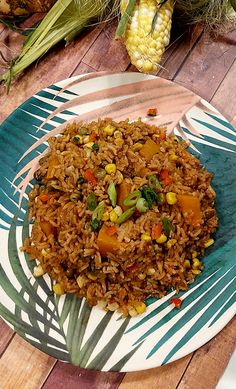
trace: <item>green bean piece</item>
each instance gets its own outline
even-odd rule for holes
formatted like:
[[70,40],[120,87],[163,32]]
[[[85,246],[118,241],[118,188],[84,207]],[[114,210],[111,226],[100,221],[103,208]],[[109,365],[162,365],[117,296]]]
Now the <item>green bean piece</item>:
[[128,220],[133,214],[135,211],[135,207],[131,207],[133,208],[130,208],[121,214],[121,216],[119,216],[119,217],[116,221],[117,224],[121,224]]
[[99,221],[100,221],[103,215],[105,207],[104,202],[100,202],[93,212],[92,216],[92,220],[97,219]]
[[110,200],[113,207],[115,207],[117,202],[117,193],[116,188],[114,182],[111,182],[108,187],[108,188],[107,192]]
[[141,198],[141,194],[142,195],[140,191],[138,190],[136,191],[135,191],[131,193],[124,199],[123,204],[128,207],[131,206],[137,205],[136,204],[139,198]]

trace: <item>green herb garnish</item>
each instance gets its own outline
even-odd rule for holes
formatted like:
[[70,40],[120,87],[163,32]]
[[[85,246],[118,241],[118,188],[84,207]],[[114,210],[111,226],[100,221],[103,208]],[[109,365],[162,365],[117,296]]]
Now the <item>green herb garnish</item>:
[[96,143],[94,143],[92,147],[92,150],[97,151],[99,150],[99,145]]
[[170,220],[166,217],[165,216],[162,220],[162,224],[165,235],[168,237],[170,236],[171,231],[174,231],[174,227]]
[[96,197],[93,192],[90,192],[90,193],[87,198],[86,203],[89,210],[94,211],[97,206],[97,202]]
[[81,176],[80,176],[77,181],[77,185],[80,185],[84,183],[85,181],[85,179]]
[[107,192],[110,200],[113,207],[115,207],[117,202],[117,193],[116,188],[114,182],[111,182],[108,187]]
[[100,225],[100,221],[99,220],[95,218],[96,219],[93,219],[90,223],[90,227],[91,225],[92,230],[94,230],[94,231],[98,229]]
[[104,204],[104,202],[100,202],[93,212],[92,216],[92,220],[98,219],[96,220],[100,221],[103,215],[105,207]]
[[142,195],[142,196],[147,202],[149,208],[153,207],[152,206],[155,202],[159,203],[159,197],[154,190],[147,186],[146,186],[141,189]]

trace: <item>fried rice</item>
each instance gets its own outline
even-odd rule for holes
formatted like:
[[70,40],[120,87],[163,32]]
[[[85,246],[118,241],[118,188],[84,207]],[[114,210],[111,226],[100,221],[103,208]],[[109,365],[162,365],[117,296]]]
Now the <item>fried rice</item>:
[[31,258],[40,261],[35,269],[35,277],[48,272],[54,283],[53,289],[56,294],[73,293],[86,298],[89,304],[113,311],[118,310],[124,314],[133,316],[144,312],[146,308],[145,301],[149,296],[162,297],[170,290],[186,290],[188,286],[203,269],[201,258],[204,254],[204,250],[214,242],[211,236],[217,226],[217,215],[214,207],[215,193],[211,185],[213,174],[207,171],[196,157],[187,151],[188,144],[174,136],[166,136],[165,129],[150,125],[139,120],[130,124],[128,120],[117,123],[108,118],[97,122],[68,124],[63,134],[49,139],[49,152],[40,159],[40,167],[35,173],[36,182],[29,194],[29,217],[33,222],[31,235],[24,243],[23,250],[29,253]]

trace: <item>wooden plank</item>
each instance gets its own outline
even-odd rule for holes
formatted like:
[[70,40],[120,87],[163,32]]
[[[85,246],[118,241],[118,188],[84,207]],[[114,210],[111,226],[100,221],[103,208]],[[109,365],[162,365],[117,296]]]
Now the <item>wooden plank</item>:
[[50,372],[55,363],[55,359],[46,355],[25,341],[16,334],[14,338],[6,350],[0,360],[0,387],[7,389],[27,389],[40,388],[43,383]]
[[197,25],[185,31],[180,31],[180,35],[176,34],[176,38],[174,38],[173,42],[164,54],[161,64],[162,68],[157,74],[161,77],[171,80],[173,79],[191,52],[194,46],[202,34],[203,27]]
[[6,94],[2,86],[0,89],[0,104],[1,108],[0,117],[0,122],[5,118],[17,107],[24,101],[38,91],[52,84],[70,76],[92,44],[96,40],[102,29],[102,25],[81,34],[79,38],[66,47],[62,49],[63,44],[59,45],[52,50],[43,58],[38,63],[31,66],[26,70],[23,76],[13,83],[9,94],[6,99]]
[[53,388],[62,389],[79,389],[77,388],[86,389],[117,389],[124,376],[124,373],[103,372],[99,372],[91,370],[87,370],[68,364],[66,364],[58,361],[53,370],[41,389],[49,389]]
[[1,356],[7,347],[14,335],[14,331],[0,318],[0,356]]
[[222,114],[226,116],[227,119],[232,120],[233,120],[235,126],[236,124],[236,93],[235,82],[232,82],[232,80],[236,80],[236,62],[235,60],[223,81],[222,82],[214,95],[211,101],[211,102],[216,108],[220,110]]
[[159,388],[162,389],[175,389],[183,374],[191,360],[193,354],[190,354],[185,357],[174,362],[154,369],[136,372],[127,373],[118,389],[144,389],[142,388],[155,389]]
[[114,21],[108,24],[91,47],[91,48],[83,58],[83,62],[93,68],[97,71],[112,70],[119,72],[120,71],[124,71],[127,67],[129,65],[130,61],[128,54],[122,40],[115,40],[115,34],[117,23],[118,22]]
[[208,389],[215,389],[216,385],[224,371],[227,364],[236,346],[236,318],[234,318],[217,336],[198,350],[194,355],[177,389],[190,389],[195,388],[202,389],[206,389],[206,382]]
[[175,78],[175,81],[197,93],[208,100],[212,98],[218,87],[221,82],[230,68],[235,58],[235,49],[236,29],[230,33],[220,36],[217,40],[207,33],[204,33],[191,52],[181,69]]
[[81,61],[77,67],[76,67],[71,76],[74,76],[82,74],[91,73],[96,71],[95,69]]

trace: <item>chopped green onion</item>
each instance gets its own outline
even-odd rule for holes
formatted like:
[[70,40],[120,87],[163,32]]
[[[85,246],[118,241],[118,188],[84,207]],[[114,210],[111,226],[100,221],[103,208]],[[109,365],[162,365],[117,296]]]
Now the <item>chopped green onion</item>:
[[138,191],[135,191],[131,193],[124,199],[123,204],[128,207],[131,206],[137,205],[136,204],[139,198],[141,198],[141,192],[137,190]]
[[94,143],[92,147],[92,150],[97,151],[99,151],[99,145],[96,143]]
[[99,220],[95,218],[96,219],[93,219],[90,223],[90,227],[91,225],[92,230],[94,230],[94,231],[98,229],[100,225],[100,221]]
[[159,197],[158,196],[150,187],[146,186],[144,187],[143,187],[141,191],[142,193],[142,197],[146,200],[149,207],[150,209],[154,203],[157,202],[158,202]]
[[85,179],[81,176],[80,176],[77,181],[77,185],[80,185],[84,183],[85,181]]
[[105,207],[104,204],[104,202],[100,202],[93,212],[92,216],[92,220],[97,219],[99,221],[100,221],[103,215]]
[[87,135],[88,133],[88,129],[84,127],[81,127],[79,130],[79,134],[83,136]]
[[95,177],[99,179],[103,179],[106,175],[106,173],[105,169],[99,168],[97,168],[94,173]]
[[133,208],[130,208],[121,214],[121,216],[119,216],[119,217],[116,221],[117,224],[121,224],[128,220],[133,214],[135,211],[135,207],[131,207]]
[[174,227],[170,220],[166,217],[165,216],[162,220],[163,229],[166,236],[169,237],[172,230],[173,231],[174,231]]
[[89,210],[94,211],[97,205],[97,202],[96,197],[93,192],[90,192],[90,193],[87,198],[86,203]]
[[110,200],[113,207],[115,207],[117,202],[117,192],[115,186],[116,185],[112,182],[111,182],[108,187],[108,188],[107,192]]
[[149,208],[147,201],[143,198],[141,198],[143,197],[139,198],[136,204],[136,207],[139,212],[144,213],[142,212],[147,212]]
[[75,135],[72,139],[72,141],[74,144],[78,144],[80,141],[81,137],[79,135]]
[[148,183],[150,188],[152,189],[161,191],[162,189],[162,187],[157,177],[158,176],[152,175],[151,174],[148,178]]

